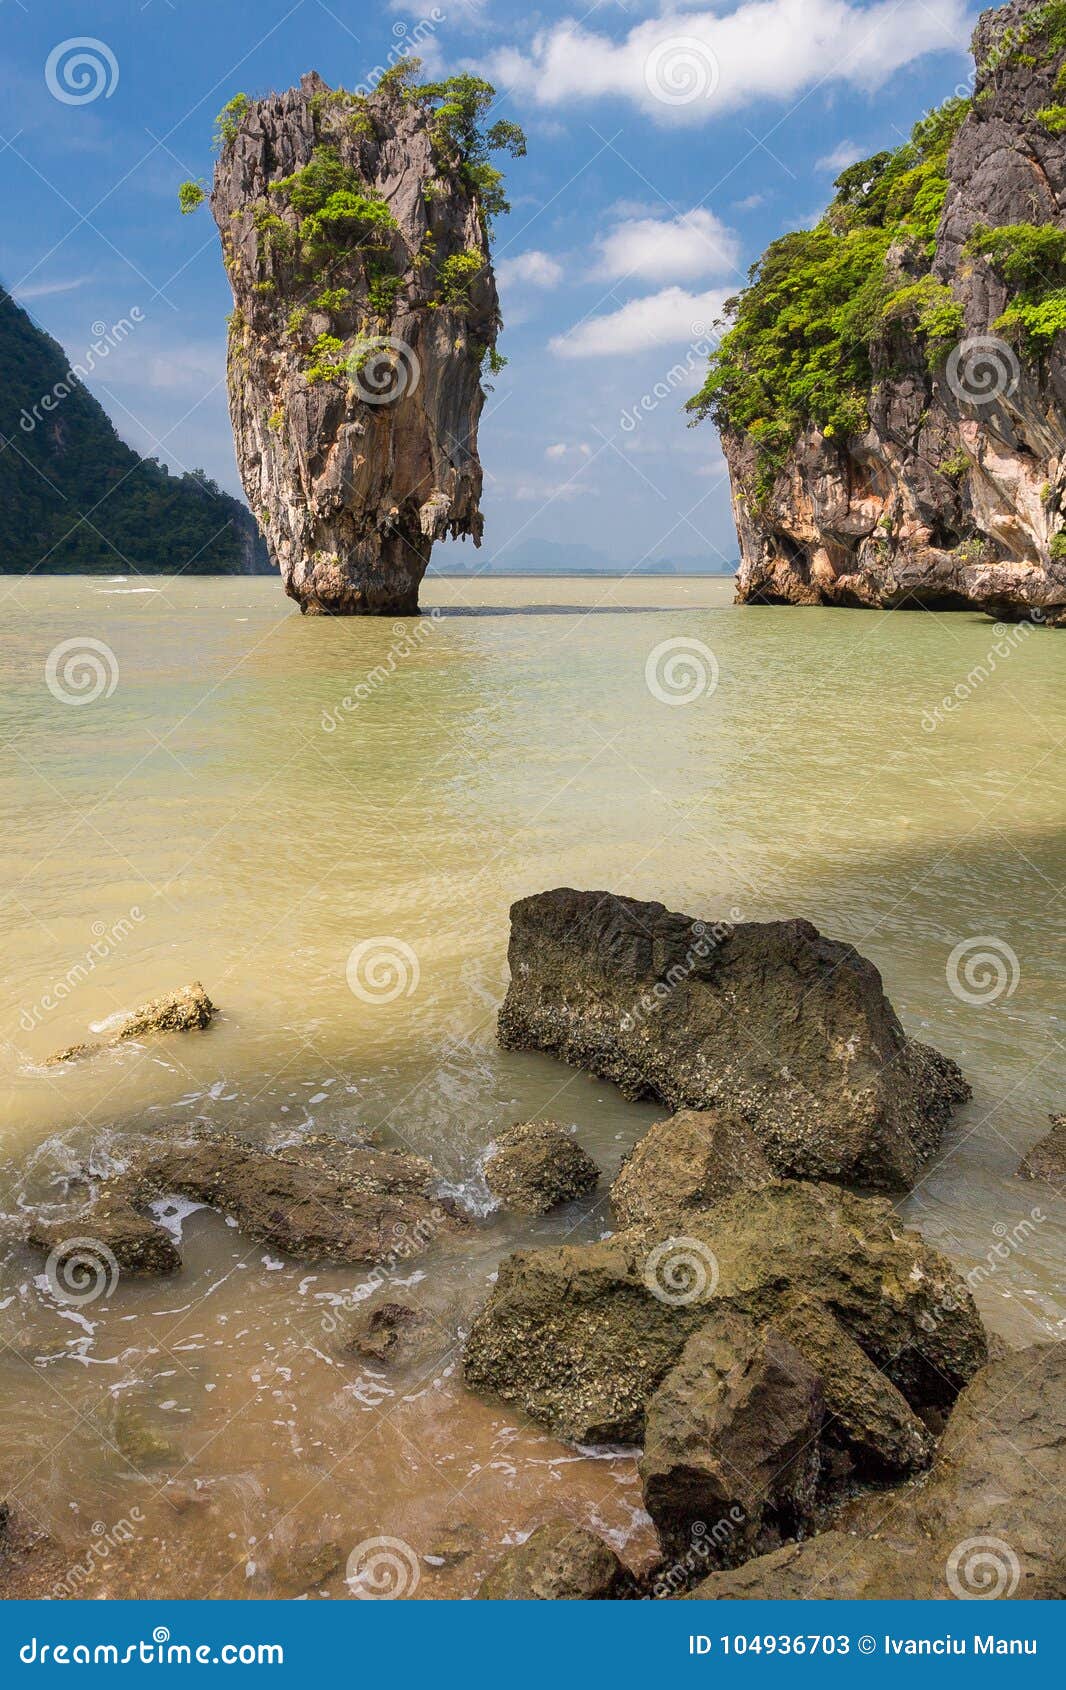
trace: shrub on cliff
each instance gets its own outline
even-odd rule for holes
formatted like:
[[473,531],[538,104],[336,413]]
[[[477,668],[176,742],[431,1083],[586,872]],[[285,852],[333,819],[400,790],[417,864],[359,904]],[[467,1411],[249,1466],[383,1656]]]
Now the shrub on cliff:
[[860,434],[868,425],[868,394],[873,381],[871,346],[890,322],[905,317],[919,336],[938,344],[961,328],[961,316],[949,290],[927,274],[912,287],[891,289],[884,264],[890,247],[903,248],[913,268],[928,268],[948,183],[945,168],[949,148],[970,104],[957,96],[919,122],[906,145],[849,166],[836,181],[837,196],[814,229],[793,232],[772,243],[750,274],[750,285],[726,306],[734,321],[711,358],[705,383],[687,406],[697,422],[710,413],[720,426],[748,433],[758,443],[762,476],[770,478],[801,431],[812,423],[828,434]]

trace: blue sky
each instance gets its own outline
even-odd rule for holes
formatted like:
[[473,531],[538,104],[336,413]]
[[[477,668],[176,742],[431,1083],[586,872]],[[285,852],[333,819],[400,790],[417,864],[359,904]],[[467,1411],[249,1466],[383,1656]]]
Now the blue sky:
[[[179,470],[201,464],[231,491],[240,492],[224,399],[224,317],[232,306],[210,215],[178,216],[175,193],[184,177],[210,177],[212,116],[232,93],[286,87],[313,67],[332,85],[364,85],[413,38],[433,76],[476,67],[500,90],[498,111],[526,127],[529,156],[507,167],[513,213],[498,223],[496,253],[509,366],[497,380],[481,425],[487,557],[513,558],[541,539],[585,547],[627,568],[641,558],[679,557],[720,567],[737,557],[723,463],[712,425],[686,429],[682,402],[697,385],[716,312],[772,237],[816,218],[842,165],[900,141],[921,112],[969,84],[968,36],[977,12],[960,0],[720,0],[686,6],[647,0],[530,9],[511,0],[443,0],[437,5],[331,0],[95,0],[87,4],[0,0],[0,158],[4,211],[0,278],[75,360],[101,331],[138,307],[144,318],[90,382],[125,440]],[[62,43],[92,37],[97,81],[67,83]]]

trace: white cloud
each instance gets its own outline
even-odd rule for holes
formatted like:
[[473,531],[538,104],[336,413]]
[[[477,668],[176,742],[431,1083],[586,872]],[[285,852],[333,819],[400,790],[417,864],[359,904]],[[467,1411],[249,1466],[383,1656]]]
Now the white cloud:
[[519,283],[534,287],[548,288],[555,286],[562,279],[563,271],[561,264],[542,251],[534,249],[522,254],[500,260],[495,266],[495,272],[498,279],[504,286]]
[[727,292],[718,290],[694,294],[674,285],[653,295],[631,301],[616,311],[586,320],[550,342],[551,350],[561,357],[571,359],[639,353],[655,347],[709,339],[713,323],[721,316]]
[[734,203],[737,209],[742,210],[751,210],[756,209],[765,203],[765,195],[758,193],[754,193]]
[[740,0],[729,10],[683,11],[664,0],[662,16],[636,24],[620,41],[584,27],[583,22],[569,18],[535,33],[531,42],[490,53],[484,68],[513,92],[545,107],[611,96],[629,99],[663,122],[699,122],[759,99],[791,97],[822,82],[843,81],[869,91],[882,85],[897,69],[933,51],[965,48],[970,28],[967,0],[879,0],[868,6],[853,0]]
[[582,457],[591,457],[592,448],[585,441],[577,444],[553,443],[546,448],[545,455],[549,460],[560,460],[572,454],[576,454]]
[[622,222],[599,242],[600,258],[595,274],[612,280],[632,275],[648,281],[686,281],[729,274],[739,266],[741,248],[738,238],[709,210],[697,209],[672,219],[642,218]]
[[27,286],[18,287],[14,291],[14,296],[20,301],[27,301],[77,290],[93,279],[91,276],[84,275],[75,277],[47,282],[34,283]]
[[817,161],[817,169],[838,173],[864,156],[863,151],[851,141],[844,141],[829,153]]

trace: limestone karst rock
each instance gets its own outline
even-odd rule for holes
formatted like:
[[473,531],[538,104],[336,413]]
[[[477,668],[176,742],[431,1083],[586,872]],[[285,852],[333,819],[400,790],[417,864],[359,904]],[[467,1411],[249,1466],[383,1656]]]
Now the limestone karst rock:
[[303,77],[299,87],[252,102],[239,95],[222,114],[211,203],[234,296],[228,351],[229,402],[241,479],[289,593],[305,612],[324,614],[404,614],[418,612],[418,589],[434,542],[446,536],[481,538],[481,471],[477,449],[484,360],[492,360],[500,319],[487,230],[499,176],[484,161],[488,145],[523,151],[520,132],[501,124],[487,137],[478,128],[477,85],[458,124],[413,87],[409,61],[365,96],[330,89],[315,72]]
[[510,983],[499,1017],[499,1040],[507,1049],[544,1050],[614,1081],[628,1097],[657,1099],[673,1110],[724,1109],[744,1119],[775,1173],[890,1190],[911,1187],[955,1106],[969,1097],[969,1086],[952,1060],[908,1037],[886,998],[878,969],[847,944],[826,938],[805,920],[741,923],[701,920],[607,892],[559,888],[518,900],[511,908]]
[[974,35],[975,80],[972,98],[955,97],[921,121],[907,145],[848,168],[838,180],[838,195],[817,228],[784,236],[763,254],[756,285],[740,296],[739,335],[728,337],[694,409],[712,413],[721,428],[741,549],[737,599],[753,603],[982,609],[1001,618],[1066,625],[1066,117],[1066,40],[1061,7],[1015,0],[982,16]]

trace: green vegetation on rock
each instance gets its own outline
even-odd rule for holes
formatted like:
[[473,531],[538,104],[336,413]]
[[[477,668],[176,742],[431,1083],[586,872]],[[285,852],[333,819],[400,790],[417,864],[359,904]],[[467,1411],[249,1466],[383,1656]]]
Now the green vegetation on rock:
[[182,214],[186,215],[198,209],[207,196],[205,191],[201,184],[192,180],[187,180],[179,186],[178,192],[179,206]]
[[441,266],[437,278],[440,304],[460,309],[468,303],[471,285],[484,266],[481,254],[475,250],[468,250],[447,258]]
[[229,101],[216,116],[213,140],[216,149],[221,150],[235,139],[242,119],[252,103],[249,96],[241,91]]
[[485,79],[465,73],[435,83],[417,84],[414,79],[422,68],[420,60],[412,57],[401,61],[382,77],[379,87],[397,87],[403,96],[427,107],[433,112],[433,143],[444,164],[455,167],[477,199],[483,224],[487,231],[495,217],[511,209],[503,190],[503,173],[491,164],[489,154],[496,151],[520,158],[526,153],[526,137],[519,125],[504,119],[485,129],[483,120],[497,97],[495,87]]
[[991,228],[977,224],[967,244],[967,253],[984,258],[1015,292],[1010,305],[992,325],[994,331],[1022,343],[1034,356],[1047,351],[1056,335],[1066,327],[1066,232],[1053,224],[1037,225],[1022,223]]
[[[793,232],[772,243],[750,274],[749,286],[726,306],[735,319],[711,357],[706,381],[688,405],[697,422],[710,413],[720,426],[747,433],[758,445],[763,491],[803,428],[813,424],[828,436],[861,434],[868,425],[868,397],[874,378],[870,349],[896,323],[920,338],[931,361],[962,328],[961,310],[951,291],[928,273],[947,185],[945,170],[948,149],[969,108],[968,100],[954,98],[919,122],[906,145],[850,166],[837,178],[835,199],[815,228]],[[914,282],[891,286],[885,262],[890,250]]]

